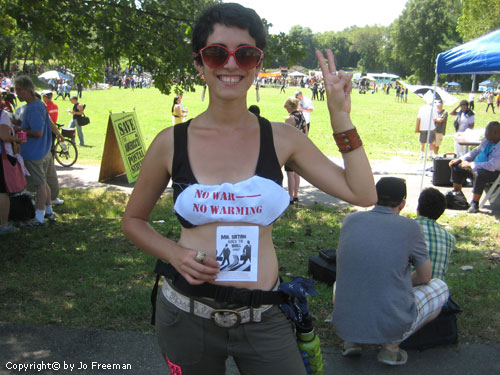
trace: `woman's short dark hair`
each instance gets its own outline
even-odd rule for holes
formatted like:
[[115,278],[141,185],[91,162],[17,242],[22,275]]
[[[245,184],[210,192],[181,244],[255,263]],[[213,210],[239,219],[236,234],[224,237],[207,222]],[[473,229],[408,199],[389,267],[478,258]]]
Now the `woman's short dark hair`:
[[446,199],[444,195],[438,190],[434,188],[425,188],[421,193],[418,199],[418,212],[420,216],[423,216],[431,219],[436,220],[442,215],[446,208]]
[[[263,24],[261,19],[254,10],[235,3],[221,3],[210,7],[201,14],[197,20],[193,29],[192,44],[193,53],[197,54],[201,48],[205,47],[208,37],[213,31],[215,24],[221,24],[230,27],[235,27],[248,31],[250,35],[255,41],[258,48],[264,51],[266,44],[267,32]],[[200,64],[202,64],[201,56],[196,55],[195,60]]]

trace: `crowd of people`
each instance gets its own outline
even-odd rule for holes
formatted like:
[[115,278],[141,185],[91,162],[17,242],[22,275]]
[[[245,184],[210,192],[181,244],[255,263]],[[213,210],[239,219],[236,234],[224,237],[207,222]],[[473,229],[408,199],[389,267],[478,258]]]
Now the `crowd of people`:
[[133,89],[151,88],[153,84],[152,74],[144,72],[139,68],[133,68],[126,67],[123,71],[118,67],[116,70],[111,67],[107,67],[105,70],[105,83],[114,86],[118,86],[121,90],[121,88],[135,90]]
[[[451,181],[453,185],[452,194],[463,200],[466,199],[462,191],[462,187],[469,178],[472,182],[473,197],[469,204],[468,213],[479,213],[479,202],[487,184],[492,183],[497,179],[500,173],[500,124],[497,120],[489,122],[485,130],[484,136],[477,148],[468,152],[467,145],[463,144],[463,134],[475,127],[475,115],[471,108],[471,100],[461,100],[457,106],[450,112],[450,116],[455,116],[454,126],[455,130],[454,141],[454,152],[455,156],[449,163],[451,170]],[[448,115],[441,101],[429,102],[421,107],[418,112],[415,131],[420,134],[419,139],[421,144],[420,153],[420,158],[423,159],[426,145],[428,145],[430,150],[432,159],[438,156],[439,149],[446,131]]]
[[[53,99],[53,93],[51,89],[44,90],[40,93],[35,91],[35,87],[28,75],[18,75],[12,82],[7,91],[2,89],[2,100],[0,128],[0,140],[5,149],[0,152],[5,153],[13,166],[19,164],[24,173],[26,181],[26,189],[34,194],[35,206],[35,216],[31,219],[21,223],[21,228],[31,228],[42,227],[46,226],[46,220],[53,223],[56,219],[52,206],[63,204],[64,200],[59,198],[59,183],[54,161],[55,145],[56,139],[64,146],[65,139],[61,134],[57,125],[59,110]],[[10,203],[9,195],[20,191],[8,191],[2,167],[0,175],[0,192],[2,196],[0,203],[1,218],[0,223],[0,234],[17,233],[20,229],[8,222]],[[68,128],[76,128],[80,142],[80,146],[85,146],[83,133],[78,122],[83,113],[83,106],[78,101],[78,96],[73,96],[69,99],[73,104],[73,110],[68,110],[73,116]],[[26,102],[20,106],[18,102]],[[24,139],[19,135],[24,134]]]
[[[332,51],[315,52],[323,75],[321,80],[311,82],[312,100],[298,90],[283,103],[288,115],[283,123],[271,122],[261,116],[258,106],[247,107],[247,93],[259,74],[266,45],[266,29],[255,11],[234,3],[221,3],[204,10],[193,28],[192,42],[194,65],[206,83],[209,100],[207,110],[186,122],[187,108],[182,103],[182,95],[175,96],[171,109],[173,126],[160,132],[149,147],[122,220],[123,232],[138,248],[158,259],[157,271],[166,278],[156,299],[156,331],[161,351],[172,373],[195,374],[224,374],[226,357],[231,354],[241,372],[247,374],[305,374],[302,356],[296,344],[295,332],[304,329],[307,306],[296,304],[289,289],[298,290],[298,299],[306,297],[299,280],[281,284],[277,257],[272,238],[272,225],[298,197],[301,175],[321,191],[352,204],[373,209],[348,215],[343,222],[337,253],[337,279],[335,287],[332,323],[343,342],[342,354],[347,357],[361,355],[363,343],[382,345],[377,357],[380,362],[390,365],[403,365],[409,356],[400,346],[403,341],[438,316],[449,297],[449,289],[444,280],[456,239],[436,222],[446,208],[446,198],[434,188],[423,189],[418,202],[418,218],[414,220],[399,215],[406,205],[407,192],[405,180],[385,176],[375,184],[371,168],[360,137],[351,119],[352,75],[337,69]],[[52,90],[43,91],[39,98],[29,77],[20,75],[12,82],[17,98],[7,97],[12,90],[2,92],[0,137],[8,162],[22,166],[29,186],[35,191],[36,216],[22,225],[29,228],[45,227],[45,220],[55,221],[52,204],[64,203],[57,196],[58,188],[51,148],[55,139],[64,140],[56,127],[58,112]],[[484,139],[478,148],[451,161],[454,190],[459,194],[466,178],[475,180],[470,212],[478,212],[478,202],[486,183],[495,180],[500,170],[500,124],[495,121],[488,123]],[[315,100],[323,100],[325,94],[333,138],[343,159],[343,165],[337,165],[321,152],[308,137]],[[440,102],[423,105],[417,117],[416,131],[420,133],[421,154],[429,141],[436,156],[445,133],[448,115]],[[174,208],[180,227],[180,236],[163,235],[148,224],[151,213],[170,180],[172,181]],[[0,234],[14,233],[20,229],[8,223],[9,195],[3,171],[0,165]],[[457,118],[457,132],[474,126],[474,116],[467,101],[463,101],[449,113]],[[76,127],[81,147],[85,145],[83,133],[78,121],[85,107],[67,91],[73,105],[71,127]],[[244,259],[245,269],[222,266],[240,243],[247,243],[236,263]],[[63,81],[52,87],[65,100],[68,83]],[[397,101],[405,101],[405,93],[400,86],[396,93]],[[288,191],[282,188],[284,166],[288,179]],[[26,103],[16,116],[17,100]],[[126,87],[137,87],[133,74]]]

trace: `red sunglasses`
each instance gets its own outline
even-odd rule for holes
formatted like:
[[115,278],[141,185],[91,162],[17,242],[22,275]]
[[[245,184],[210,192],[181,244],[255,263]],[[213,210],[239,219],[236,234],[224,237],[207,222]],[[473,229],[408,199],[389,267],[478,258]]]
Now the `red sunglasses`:
[[250,70],[258,66],[262,59],[263,55],[263,51],[256,47],[248,45],[244,45],[237,48],[233,51],[231,51],[224,46],[215,44],[213,45],[209,45],[199,50],[199,55],[201,55],[202,60],[210,69],[215,69],[223,67],[228,61],[231,55],[233,56],[238,66],[245,70]]

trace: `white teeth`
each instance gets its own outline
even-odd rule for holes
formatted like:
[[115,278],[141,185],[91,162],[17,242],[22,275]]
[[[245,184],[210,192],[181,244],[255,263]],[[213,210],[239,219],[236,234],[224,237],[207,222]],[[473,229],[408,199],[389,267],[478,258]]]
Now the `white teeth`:
[[220,76],[220,78],[223,82],[232,83],[236,83],[240,81],[240,77],[230,76]]

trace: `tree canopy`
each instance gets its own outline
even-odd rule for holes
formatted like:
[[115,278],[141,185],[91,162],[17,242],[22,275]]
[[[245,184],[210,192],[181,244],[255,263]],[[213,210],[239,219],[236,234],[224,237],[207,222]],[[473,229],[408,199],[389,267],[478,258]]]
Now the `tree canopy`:
[[458,20],[458,24],[457,28],[465,42],[500,28],[500,1],[496,0],[464,0],[462,14]]
[[[205,7],[215,1],[208,0],[159,1],[151,0],[50,0],[4,0],[2,6],[3,12],[16,21],[17,36],[13,41],[23,55],[34,54],[43,59],[55,59],[78,74],[78,80],[102,81],[104,67],[117,65],[122,57],[127,59],[129,66],[154,72],[156,86],[165,93],[169,93],[174,83],[184,86],[192,84],[196,75],[192,62],[192,54],[189,43],[191,28],[197,14]],[[22,45],[25,38],[27,45]]]
[[[0,9],[0,69],[9,70],[12,60],[54,61],[77,73],[77,80],[95,82],[102,81],[105,67],[114,71],[125,66],[153,73],[156,87],[168,94],[173,89],[190,89],[198,78],[192,63],[192,52],[190,48],[191,27],[200,11],[219,0],[185,0],[176,2],[161,0],[4,0]],[[265,69],[276,69],[299,65],[309,69],[318,69],[314,50],[330,48],[335,53],[336,63],[339,68],[367,72],[392,72],[416,82],[429,83],[433,80],[437,53],[500,27],[500,2],[496,0],[409,0],[399,18],[388,27],[380,26],[351,27],[338,32],[313,33],[310,28],[297,25],[292,27],[289,32],[269,36],[264,61]],[[264,25],[268,28],[272,25],[264,19]]]

